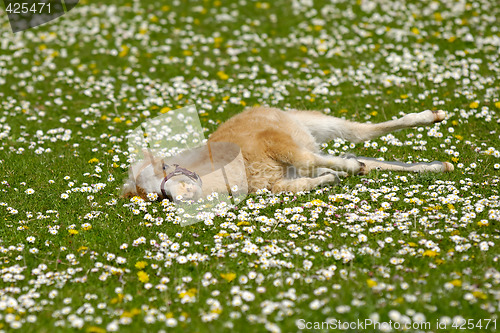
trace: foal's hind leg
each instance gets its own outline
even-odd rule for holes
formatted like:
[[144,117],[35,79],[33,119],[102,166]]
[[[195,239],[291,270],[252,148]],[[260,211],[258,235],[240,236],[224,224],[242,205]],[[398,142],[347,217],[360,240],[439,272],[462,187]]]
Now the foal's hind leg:
[[347,159],[339,157],[321,155],[297,144],[292,136],[288,133],[281,130],[273,129],[260,132],[261,140],[265,145],[266,156],[269,157],[283,165],[291,165],[298,170],[300,176],[315,177],[321,174],[316,173],[316,168],[327,168],[336,171],[343,171],[352,174],[359,174],[364,172],[362,163],[354,159]]
[[359,156],[360,157],[355,157],[355,159],[365,164],[365,172],[368,172],[372,170],[404,171],[409,172],[450,172],[454,170],[454,168],[452,164],[448,162],[441,162],[437,161],[430,163],[406,163],[395,161],[381,161],[371,158]]
[[397,130],[419,126],[426,126],[443,120],[446,115],[443,110],[433,111],[427,110],[422,112],[407,114],[401,118],[380,123],[370,124],[372,123],[361,123],[353,122],[325,115],[320,112],[312,111],[289,111],[292,116],[299,122],[307,127],[309,131],[318,142],[327,142],[337,138],[341,138],[351,142],[360,142],[374,139],[378,137]]

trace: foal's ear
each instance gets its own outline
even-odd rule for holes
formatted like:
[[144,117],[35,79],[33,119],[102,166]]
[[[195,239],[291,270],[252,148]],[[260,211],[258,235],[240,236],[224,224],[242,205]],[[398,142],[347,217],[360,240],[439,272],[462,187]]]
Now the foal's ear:
[[146,160],[150,162],[152,162],[154,160],[154,156],[149,149],[142,149],[143,157],[144,155],[144,160]]
[[159,158],[153,158],[152,164],[155,175],[160,176],[164,175],[163,174],[163,160]]
[[144,160],[150,163],[153,167],[153,168],[155,175],[159,176],[163,175],[163,160],[160,158],[156,158],[150,150],[146,149],[142,149],[142,152],[144,156]]

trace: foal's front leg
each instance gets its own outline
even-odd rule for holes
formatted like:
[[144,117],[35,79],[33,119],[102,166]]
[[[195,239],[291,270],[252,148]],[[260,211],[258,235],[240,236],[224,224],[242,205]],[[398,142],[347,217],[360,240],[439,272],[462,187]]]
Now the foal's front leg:
[[292,163],[293,165],[298,171],[301,176],[317,177],[330,172],[324,172],[328,169],[340,172],[340,176],[344,172],[350,174],[365,174],[366,172],[364,163],[356,159],[350,159],[332,156],[327,156],[311,152],[304,149],[300,153]]
[[288,179],[284,178],[279,180],[273,185],[271,189],[273,193],[277,193],[285,191],[297,192],[302,191],[308,191],[313,189],[319,186],[326,185],[335,185],[339,183],[340,179],[336,175],[332,174],[326,174],[315,178],[305,177],[292,179]]

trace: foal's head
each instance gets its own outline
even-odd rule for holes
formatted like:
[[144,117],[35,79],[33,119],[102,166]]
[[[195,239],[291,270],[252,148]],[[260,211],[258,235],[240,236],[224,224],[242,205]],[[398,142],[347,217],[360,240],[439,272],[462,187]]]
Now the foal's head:
[[144,160],[137,162],[130,167],[129,172],[129,178],[126,182],[123,189],[123,196],[129,197],[137,195],[146,200],[148,193],[156,193],[159,199],[168,199],[175,202],[182,201],[199,200],[202,196],[202,182],[200,177],[195,173],[176,164],[166,164],[164,160],[155,156],[148,151],[144,151]]

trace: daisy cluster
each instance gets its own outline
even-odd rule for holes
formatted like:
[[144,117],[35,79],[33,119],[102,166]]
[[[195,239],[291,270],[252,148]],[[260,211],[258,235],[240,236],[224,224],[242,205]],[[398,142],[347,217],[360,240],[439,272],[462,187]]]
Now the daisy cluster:
[[[293,1],[210,0],[157,2],[128,0],[99,3],[83,0],[64,16],[45,25],[14,34],[10,32],[6,14],[0,9],[0,254],[0,330],[114,332],[159,331],[299,331],[299,321],[315,322],[369,320],[381,322],[459,324],[468,320],[497,320],[500,306],[499,282],[500,168],[500,55],[499,5],[492,1],[443,0],[430,2],[377,0]],[[425,110],[446,110],[447,118],[441,123],[386,135],[357,145],[339,139],[323,145],[324,154],[352,154],[411,162],[452,161],[456,170],[449,174],[407,174],[373,171],[367,176],[345,178],[339,186],[320,188],[306,192],[273,194],[263,189],[235,204],[219,203],[217,193],[208,197],[200,222],[186,227],[179,207],[152,194],[147,198],[120,198],[120,188],[133,157],[128,150],[128,135],[144,122],[188,105],[195,105],[206,137],[222,122],[246,107],[266,105],[289,109],[312,109],[354,121],[379,122]],[[172,140],[191,138],[197,129],[187,128]]]

